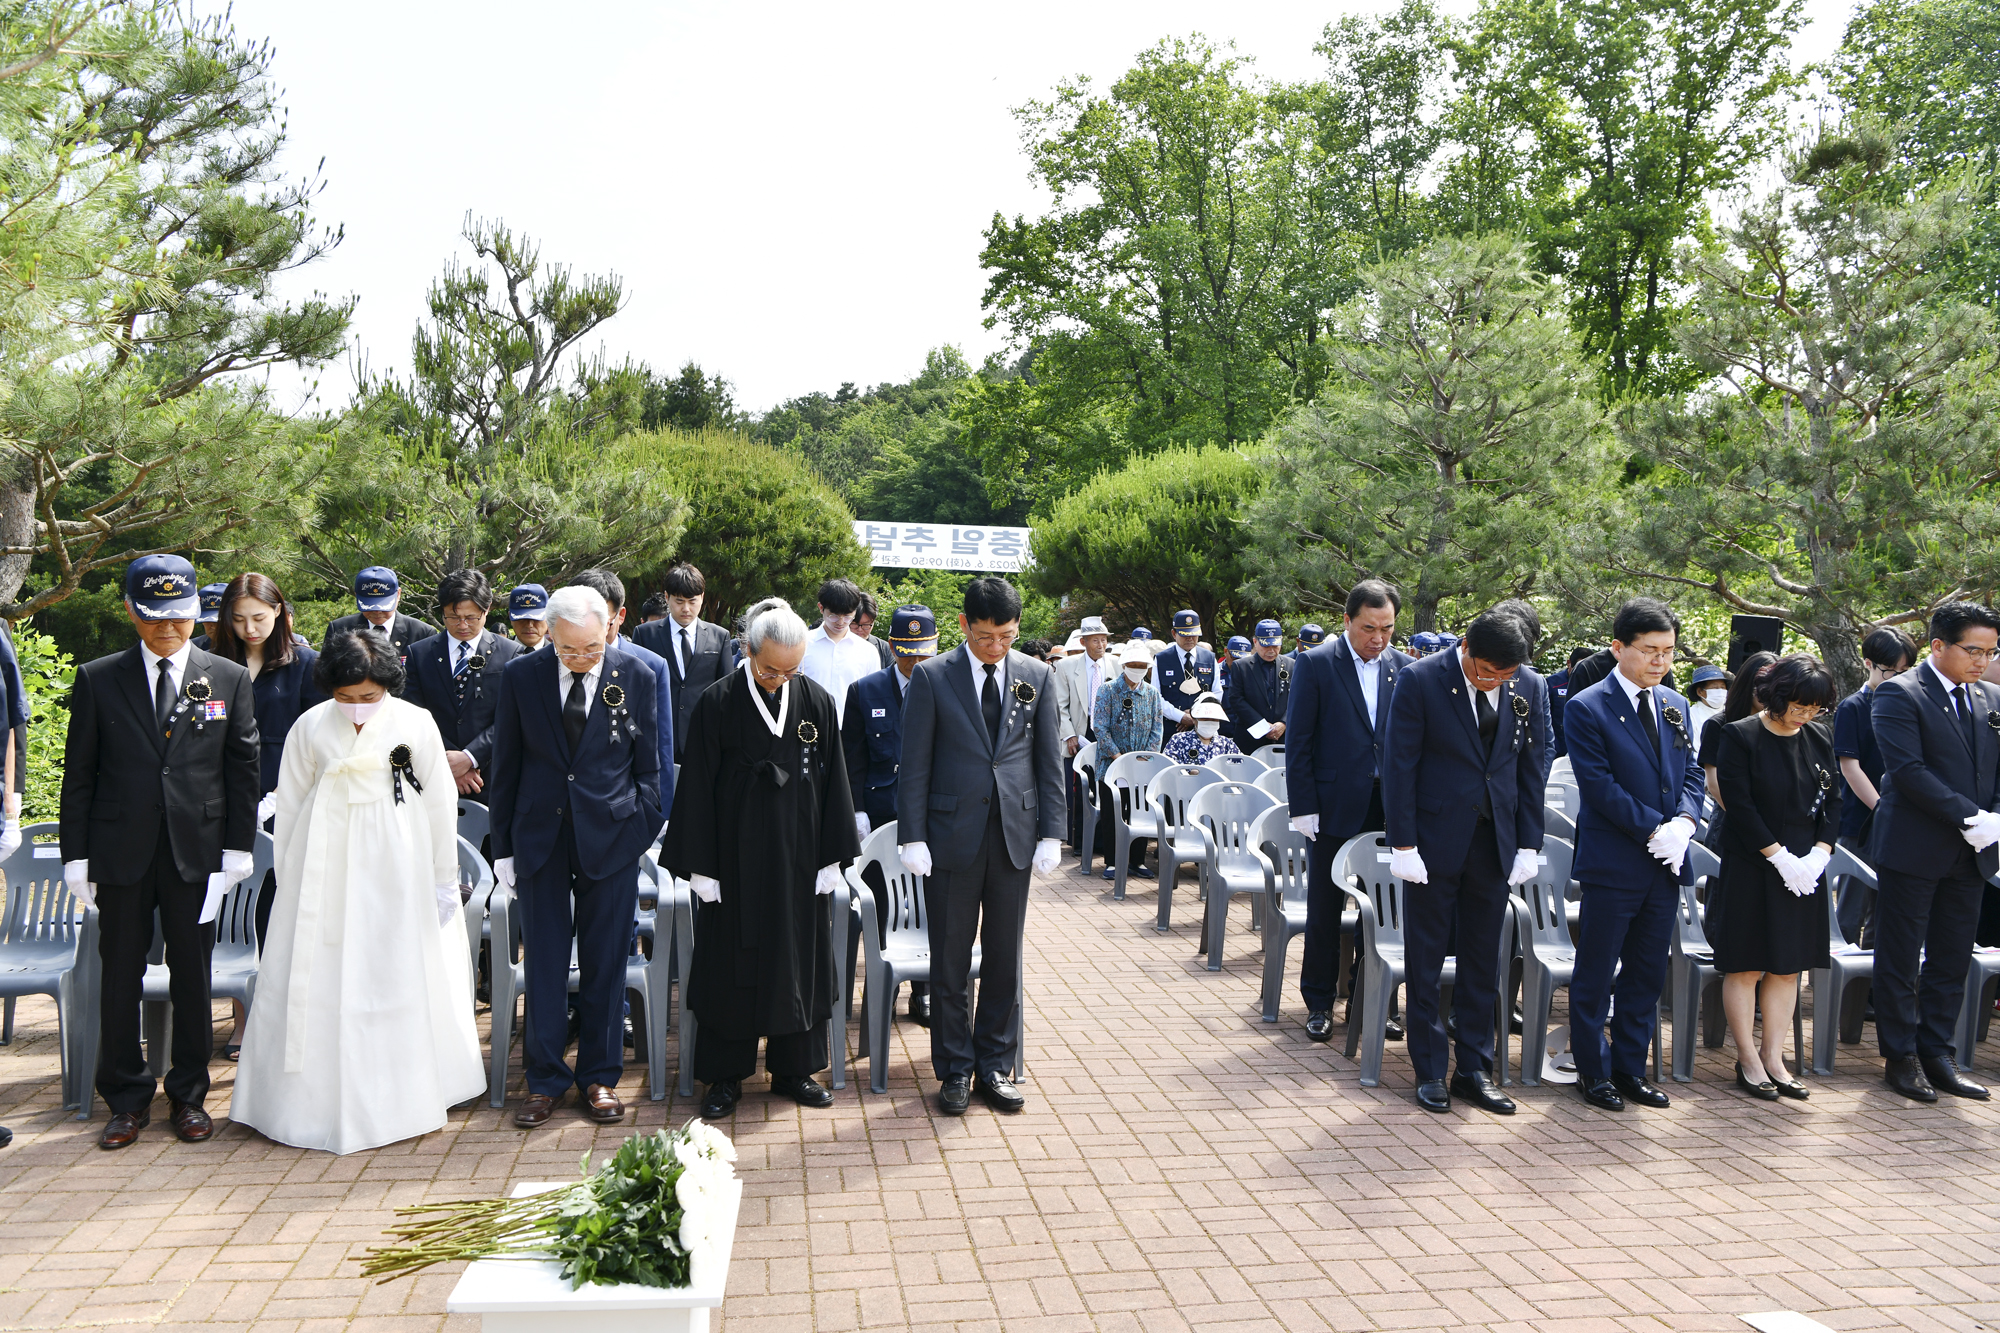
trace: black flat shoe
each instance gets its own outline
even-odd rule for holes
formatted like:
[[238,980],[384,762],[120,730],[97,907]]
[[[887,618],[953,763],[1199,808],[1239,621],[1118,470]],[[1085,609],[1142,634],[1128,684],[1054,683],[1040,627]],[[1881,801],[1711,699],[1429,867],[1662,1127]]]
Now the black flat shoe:
[[1496,1115],[1513,1115],[1516,1110],[1516,1103],[1501,1090],[1489,1071],[1460,1071],[1451,1081],[1449,1090],[1451,1094]]
[[1581,1095],[1588,1104],[1603,1110],[1621,1112],[1625,1109],[1625,1103],[1615,1084],[1610,1078],[1587,1079],[1580,1077],[1576,1085]]
[[1951,1056],[1920,1061],[1923,1071],[1935,1091],[1973,1100],[1989,1100],[1991,1095],[1988,1088],[1969,1079],[1960,1071]]
[[831,1106],[834,1101],[833,1092],[809,1076],[775,1077],[771,1079],[770,1090],[773,1095],[790,1099],[805,1107],[818,1109]]
[[1767,1079],[1757,1083],[1749,1082],[1739,1062],[1736,1066],[1735,1082],[1737,1086],[1759,1100],[1776,1102],[1781,1096],[1777,1084]]
[[971,1078],[967,1075],[958,1075],[945,1079],[939,1093],[939,1108],[945,1114],[951,1116],[962,1116],[968,1108],[970,1101]]
[[930,1028],[932,1020],[931,998],[927,990],[920,991],[913,987],[910,996],[908,1006],[908,1018],[921,1027]]
[[1443,1079],[1421,1081],[1416,1088],[1415,1099],[1423,1109],[1436,1113],[1447,1113],[1450,1109],[1450,1094],[1446,1083]]
[[730,1080],[710,1084],[701,1106],[702,1119],[712,1121],[729,1117],[740,1098],[740,1083]]
[[1003,1074],[987,1074],[978,1079],[977,1090],[992,1110],[1006,1114],[1018,1113],[1025,1108],[1025,1099],[1015,1086],[1011,1078]]
[[1667,1108],[1671,1100],[1667,1093],[1648,1081],[1644,1077],[1613,1072],[1611,1081],[1625,1101],[1655,1108]]
[[1333,1026],[1328,1011],[1321,1010],[1310,1013],[1305,1025],[1306,1033],[1313,1042],[1322,1043],[1330,1040]]
[[1938,1098],[1938,1093],[1929,1080],[1920,1062],[1912,1057],[1889,1060],[1885,1067],[1885,1082],[1897,1093],[1909,1099],[1925,1103],[1935,1103]]
[[1385,1039],[1390,1042],[1400,1042],[1405,1041],[1407,1036],[1405,1024],[1399,1016],[1391,1016],[1387,1021],[1385,1028]]
[[1801,1101],[1809,1100],[1811,1094],[1809,1089],[1795,1079],[1789,1080],[1772,1080],[1772,1084],[1776,1087],[1781,1096],[1789,1099]]

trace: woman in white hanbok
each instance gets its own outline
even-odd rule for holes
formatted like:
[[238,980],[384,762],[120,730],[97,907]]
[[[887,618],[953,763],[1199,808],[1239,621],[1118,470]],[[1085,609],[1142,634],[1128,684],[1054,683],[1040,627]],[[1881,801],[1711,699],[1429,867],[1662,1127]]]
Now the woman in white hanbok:
[[331,641],[314,666],[321,688],[333,698],[302,714],[288,737],[279,778],[275,828],[277,893],[230,1107],[230,1118],[282,1143],[343,1154],[422,1135],[445,1126],[448,1108],[476,1097],[487,1088],[476,1030],[464,923],[457,884],[456,789],[439,732],[428,712],[394,697],[404,670],[391,644],[354,632]]

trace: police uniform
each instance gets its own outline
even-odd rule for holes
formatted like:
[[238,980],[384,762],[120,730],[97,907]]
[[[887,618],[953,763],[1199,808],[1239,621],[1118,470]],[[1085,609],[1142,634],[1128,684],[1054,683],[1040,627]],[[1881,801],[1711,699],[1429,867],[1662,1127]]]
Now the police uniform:
[[1177,642],[1163,648],[1154,658],[1153,679],[1161,697],[1161,713],[1168,723],[1179,725],[1188,710],[1200,696],[1217,692],[1218,665],[1212,650],[1198,646],[1190,650],[1177,641],[1181,636],[1198,636],[1201,624],[1198,614],[1192,610],[1181,610],[1174,615],[1173,624]]

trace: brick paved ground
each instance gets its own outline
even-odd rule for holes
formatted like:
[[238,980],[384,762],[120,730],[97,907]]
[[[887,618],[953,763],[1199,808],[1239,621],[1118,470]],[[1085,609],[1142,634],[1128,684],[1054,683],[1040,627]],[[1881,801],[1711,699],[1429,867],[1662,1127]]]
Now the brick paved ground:
[[[1031,1110],[1004,1121],[978,1106],[961,1121],[934,1115],[923,1032],[899,1021],[888,1096],[863,1096],[852,1081],[831,1111],[808,1113],[753,1092],[732,1124],[747,1188],[725,1316],[728,1332],[913,1328],[1048,1333],[1082,1330],[1473,1328],[1559,1330],[1741,1329],[1741,1312],[1794,1308],[1840,1330],[2000,1328],[2000,1109],[1989,1105],[1906,1106],[1888,1094],[1867,1048],[1843,1048],[1841,1075],[1814,1081],[1810,1104],[1756,1104],[1725,1086],[1731,1052],[1708,1052],[1670,1111],[1610,1116],[1587,1109],[1567,1088],[1526,1089],[1511,1121],[1462,1110],[1437,1118],[1413,1106],[1406,1058],[1392,1046],[1382,1089],[1360,1089],[1354,1063],[1304,1039],[1294,993],[1282,1024],[1257,1021],[1257,947],[1240,904],[1223,973],[1208,974],[1194,957],[1196,906],[1185,883],[1176,931],[1155,935],[1152,885],[1119,904],[1067,865],[1038,886],[1031,921]],[[401,1203],[503,1193],[513,1180],[569,1177],[585,1149],[607,1150],[627,1131],[598,1131],[569,1112],[531,1136],[480,1104],[424,1140],[340,1159],[281,1148],[223,1122],[214,1143],[184,1147],[158,1121],[138,1146],[113,1155],[94,1148],[96,1129],[59,1115],[52,1008],[24,1000],[16,1044],[0,1052],[0,1116],[18,1135],[0,1159],[0,1329],[185,1327],[279,1333],[475,1327],[442,1311],[455,1273],[373,1287],[351,1263]],[[637,1070],[624,1081],[642,1129],[693,1113],[684,1102],[644,1102]],[[224,1116],[232,1071],[218,1061],[212,1111]]]

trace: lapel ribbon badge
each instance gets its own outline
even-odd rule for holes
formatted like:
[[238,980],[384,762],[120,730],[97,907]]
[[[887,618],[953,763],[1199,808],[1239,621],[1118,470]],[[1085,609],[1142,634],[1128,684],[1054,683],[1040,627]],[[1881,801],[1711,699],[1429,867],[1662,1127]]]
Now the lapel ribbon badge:
[[423,789],[414,772],[412,751],[407,744],[397,744],[391,751],[389,756],[395,800],[397,804],[404,804],[403,782],[406,777],[414,790],[420,795]]
[[1817,783],[1818,793],[1809,811],[1808,818],[1816,818],[1833,786],[1831,774],[1816,763],[1814,767]]
[[614,682],[603,686],[600,697],[602,701],[611,711],[609,722],[609,739],[615,745],[621,742],[620,719],[624,716],[626,696],[622,687]]
[[1994,730],[1996,735],[2000,735],[2000,710],[1989,710],[1986,720],[1990,728]]
[[1674,729],[1677,746],[1682,749],[1691,749],[1692,747],[1682,711],[1677,706],[1669,705],[1662,709],[1662,715],[1670,727]]

